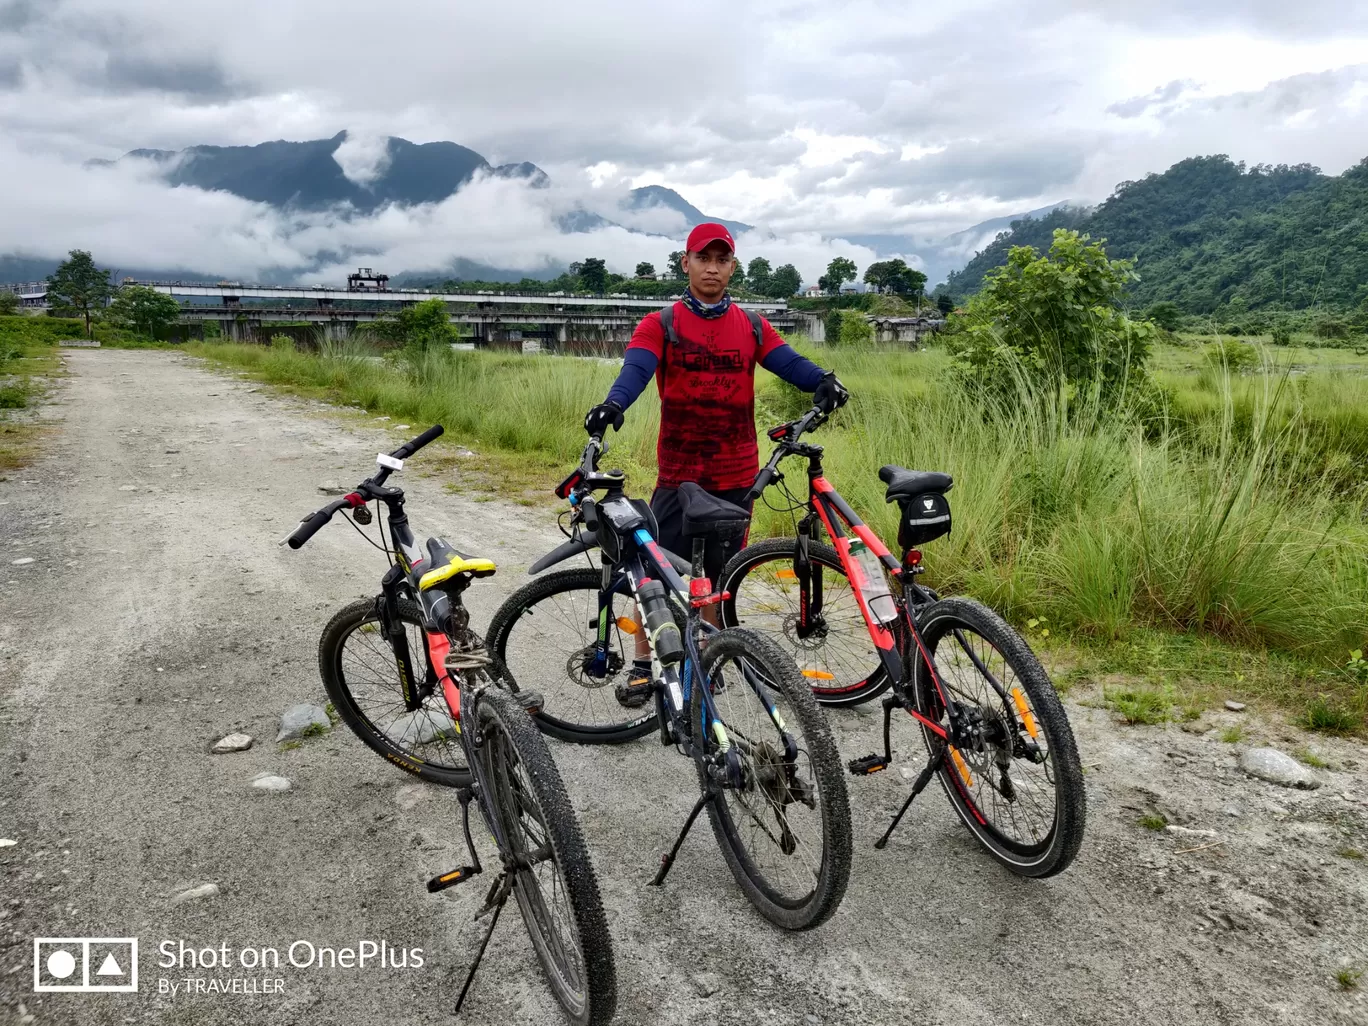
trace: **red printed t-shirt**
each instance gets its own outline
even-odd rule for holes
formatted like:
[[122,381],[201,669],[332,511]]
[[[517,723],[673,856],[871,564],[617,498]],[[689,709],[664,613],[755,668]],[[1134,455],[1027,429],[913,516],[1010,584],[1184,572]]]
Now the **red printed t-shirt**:
[[674,305],[673,322],[677,344],[666,345],[659,313],[649,314],[638,324],[628,348],[643,348],[659,358],[656,378],[661,400],[661,424],[658,445],[658,487],[674,487],[691,480],[710,492],[750,487],[759,468],[754,411],[754,374],[756,365],[784,342],[767,321],[762,320],[762,343],[758,348],[750,320],[742,309],[734,304],[720,318],[703,319],[679,302]]

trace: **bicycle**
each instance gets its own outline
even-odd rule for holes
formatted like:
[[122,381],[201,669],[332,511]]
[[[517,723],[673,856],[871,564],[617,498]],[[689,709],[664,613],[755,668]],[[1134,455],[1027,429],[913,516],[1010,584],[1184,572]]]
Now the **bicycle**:
[[[875,847],[882,849],[913,800],[936,774],[960,819],[999,862],[1019,875],[1042,877],[1060,872],[1071,863],[1081,844],[1087,814],[1082,772],[1068,719],[1049,678],[1023,638],[992,610],[965,597],[942,598],[915,580],[925,569],[919,545],[950,532],[951,514],[946,494],[954,484],[950,475],[885,466],[878,473],[887,486],[886,501],[900,504],[899,559],[893,556],[822,474],[823,448],[800,440],[829,417],[816,405],[802,417],[767,432],[776,447],[748,493],[752,500],[777,483],[791,502],[789,513],[804,511],[793,538],[773,538],[749,545],[726,563],[718,587],[726,594],[720,619],[729,628],[745,625],[784,641],[821,704],[855,706],[891,690],[882,701],[884,752],[850,761],[847,768],[856,776],[880,772],[893,762],[890,733],[893,710],[905,711],[918,728],[929,757],[907,800]],[[806,457],[809,494],[803,501],[786,488],[778,464],[789,456]],[[835,547],[819,543],[822,528]]]
[[[787,930],[816,927],[833,913],[846,890],[850,866],[850,814],[839,754],[821,711],[793,664],[771,640],[747,630],[720,630],[703,619],[702,610],[724,601],[701,572],[708,537],[733,537],[745,529],[750,514],[692,487],[683,487],[685,525],[694,542],[693,565],[659,547],[648,505],[626,496],[622,471],[599,472],[602,436],[592,436],[576,469],[555,491],[570,502],[570,540],[535,564],[533,572],[596,546],[601,551],[602,567],[535,580],[509,598],[495,615],[487,637],[506,683],[516,691],[518,678],[565,683],[582,692],[599,692],[623,666],[622,636],[644,636],[650,652],[653,709],[628,730],[635,737],[658,729],[660,741],[694,761],[701,793],[651,884],[661,886],[697,816],[705,807],[724,859],[742,891],[765,918]],[[593,724],[550,715],[544,702],[535,720],[544,731],[568,740],[601,741],[607,736]],[[553,604],[566,580],[583,587],[583,609],[566,615]],[[679,574],[694,571],[687,587]],[[534,633],[521,640],[522,625]]]
[[[361,526],[371,523],[370,501],[386,507],[389,542],[380,546],[391,560],[378,596],[352,602],[333,617],[320,638],[320,670],[327,693],[346,725],[382,757],[417,776],[457,788],[464,838],[472,864],[431,878],[426,887],[435,894],[485,872],[469,832],[470,802],[474,798],[497,848],[500,868],[475,919],[491,918],[455,1006],[461,1009],[503,907],[511,895],[517,902],[540,964],[556,999],[575,1026],[598,1026],[611,1020],[616,1006],[616,980],[611,944],[596,878],[570,800],[546,744],[528,714],[536,708],[536,695],[524,694],[521,701],[497,685],[490,671],[492,661],[478,635],[471,631],[462,595],[475,580],[495,574],[493,561],[467,555],[440,538],[430,538],[420,550],[409,527],[402,489],[385,484],[407,459],[444,432],[439,424],[377,460],[379,470],[353,491],[308,516],[282,543],[298,549],[339,512]],[[358,687],[394,691],[398,716],[381,720],[356,699]],[[433,767],[403,742],[429,729],[441,735],[446,762]],[[348,666],[378,675],[388,672],[382,663],[394,671],[391,681],[355,679]],[[421,649],[425,672],[417,676],[412,641]]]

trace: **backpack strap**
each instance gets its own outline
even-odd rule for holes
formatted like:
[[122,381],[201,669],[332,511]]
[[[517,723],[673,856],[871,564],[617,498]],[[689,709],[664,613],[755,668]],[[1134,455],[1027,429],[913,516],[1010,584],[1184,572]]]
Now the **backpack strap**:
[[664,344],[667,347],[673,344],[677,344],[678,340],[674,332],[673,319],[674,303],[672,303],[660,311],[660,319],[664,334]]
[[[674,330],[673,320],[674,304],[660,310],[660,319],[664,335],[664,343],[666,347],[679,342]],[[763,319],[759,313],[749,310],[744,310],[750,323],[758,351],[763,344]]]

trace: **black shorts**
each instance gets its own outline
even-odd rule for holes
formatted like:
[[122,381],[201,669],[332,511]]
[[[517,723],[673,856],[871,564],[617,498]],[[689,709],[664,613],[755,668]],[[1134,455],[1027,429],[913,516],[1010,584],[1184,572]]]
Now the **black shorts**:
[[[693,539],[683,534],[683,512],[677,489],[658,487],[653,494],[650,506],[658,524],[657,540],[662,547],[678,556],[692,564]],[[714,537],[708,537],[704,559],[705,573],[716,586],[725,563],[746,543],[746,535],[723,542]],[[750,511],[754,503],[746,500],[747,488],[709,492],[713,495]]]

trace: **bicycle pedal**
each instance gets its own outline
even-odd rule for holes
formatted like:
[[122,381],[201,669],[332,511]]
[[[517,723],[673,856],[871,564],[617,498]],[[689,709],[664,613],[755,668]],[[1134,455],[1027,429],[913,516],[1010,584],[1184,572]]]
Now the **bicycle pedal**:
[[537,715],[544,709],[545,699],[541,692],[531,691],[519,691],[513,695],[515,701],[525,709],[529,715]]
[[480,873],[479,868],[467,866],[430,879],[427,884],[427,890],[432,894],[464,882],[469,878]]
[[887,769],[888,763],[883,757],[878,755],[870,755],[865,757],[852,760],[848,763],[848,771],[854,775],[867,775]]

